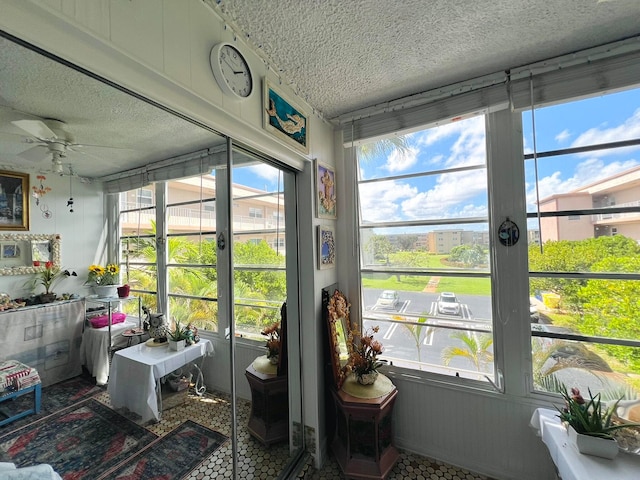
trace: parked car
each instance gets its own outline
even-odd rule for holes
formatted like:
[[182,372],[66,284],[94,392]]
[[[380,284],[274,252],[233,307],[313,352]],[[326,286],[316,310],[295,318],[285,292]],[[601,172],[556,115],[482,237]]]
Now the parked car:
[[376,302],[376,307],[385,308],[397,308],[399,301],[399,296],[397,291],[391,290],[386,290],[381,293]]
[[461,311],[461,306],[455,294],[451,292],[442,292],[438,298],[437,303],[437,307],[438,313],[442,314],[455,315],[460,315]]

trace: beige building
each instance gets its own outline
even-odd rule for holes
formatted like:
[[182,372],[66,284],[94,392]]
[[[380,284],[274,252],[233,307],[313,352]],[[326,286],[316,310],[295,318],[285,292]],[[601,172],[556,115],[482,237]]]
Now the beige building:
[[[237,184],[233,185],[233,205],[232,209],[234,236],[236,241],[257,243],[264,239],[275,251],[285,254],[284,229],[285,212],[282,195]],[[207,232],[216,233],[216,199],[215,176],[204,176],[201,183],[200,176],[168,182],[168,231],[172,233]],[[121,194],[120,212],[125,212],[121,217],[121,228],[124,235],[137,233],[146,234],[152,231],[152,221],[155,221],[155,208],[144,209],[144,205],[155,206],[155,191],[151,188],[142,188]]]
[[597,208],[607,207],[612,209],[612,213],[595,215],[581,214],[549,217],[543,217],[540,222],[541,228],[540,237],[543,243],[550,240],[576,240],[621,234],[640,241],[640,214],[632,212],[620,212],[619,208],[639,206],[640,202],[640,166],[638,166],[567,193],[550,196],[540,200],[540,212],[581,211]]

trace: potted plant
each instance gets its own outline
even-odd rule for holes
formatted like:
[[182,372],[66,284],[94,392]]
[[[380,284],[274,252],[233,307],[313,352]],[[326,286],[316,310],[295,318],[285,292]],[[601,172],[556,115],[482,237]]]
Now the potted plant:
[[185,349],[185,341],[188,337],[188,332],[186,328],[181,325],[179,321],[176,320],[174,324],[174,328],[169,331],[169,346],[170,350],[179,351]]
[[37,285],[42,285],[46,291],[39,295],[40,299],[40,303],[49,303],[55,301],[56,295],[53,290],[61,281],[70,276],[77,276],[76,272],[69,272],[69,270],[62,270],[56,266],[51,261],[47,261],[42,269],[36,273],[36,278],[30,281],[31,287],[33,290]]
[[367,330],[361,335],[353,331],[349,333],[349,340],[353,346],[353,350],[348,362],[348,367],[355,375],[358,383],[365,385],[373,384],[377,378],[378,374],[378,368],[385,363],[377,358],[383,351],[383,345],[372,337],[379,331],[379,327],[377,326]]
[[276,322],[263,330],[260,334],[267,336],[266,349],[267,347],[267,357],[272,364],[278,364],[281,346],[280,335],[280,323]]
[[117,292],[117,288],[119,280],[119,266],[115,264],[108,264],[105,266],[94,264],[88,267],[88,271],[89,271],[86,284],[92,285],[95,293],[100,297],[115,297]]
[[628,423],[620,421],[614,421],[615,413],[620,400],[607,407],[603,406],[599,393],[594,396],[589,389],[589,400],[584,400],[578,388],[572,388],[570,394],[565,387],[561,393],[565,401],[565,406],[559,410],[559,418],[566,424],[570,439],[574,442],[579,452],[611,459],[617,455],[618,445],[612,434],[615,430],[631,427],[640,426],[640,424]]

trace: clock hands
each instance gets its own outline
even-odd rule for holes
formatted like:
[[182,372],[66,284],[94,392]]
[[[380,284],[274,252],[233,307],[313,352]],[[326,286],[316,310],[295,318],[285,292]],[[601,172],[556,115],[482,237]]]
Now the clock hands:
[[230,67],[231,67],[231,71],[236,75],[238,74],[242,74],[246,73],[242,70],[238,71],[236,71],[235,68],[238,68],[230,62],[228,57],[224,56],[226,57],[223,57],[223,61]]

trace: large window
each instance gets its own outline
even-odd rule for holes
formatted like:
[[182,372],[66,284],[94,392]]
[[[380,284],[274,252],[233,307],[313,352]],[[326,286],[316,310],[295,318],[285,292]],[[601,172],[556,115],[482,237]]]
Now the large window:
[[153,186],[136,189],[121,193],[119,206],[121,279],[130,285],[132,294],[142,297],[142,304],[156,313],[158,307],[157,303],[156,264],[156,248],[154,231],[156,218],[156,210],[155,199],[152,194]]
[[[231,226],[234,233],[234,259],[235,334],[239,337],[264,340],[260,333],[264,328],[280,319],[280,310],[287,297],[284,184],[283,172],[242,153],[234,152],[239,165],[233,169],[234,182],[231,187]],[[168,309],[171,321],[177,320],[184,324],[191,323],[201,330],[215,331],[226,329],[230,323],[225,317],[219,325],[218,304],[218,286],[219,268],[217,254],[218,215],[225,216],[224,208],[216,209],[218,192],[228,190],[225,180],[218,179],[214,170],[209,174],[169,181],[160,185],[166,187],[166,195],[161,188],[158,203],[166,197],[167,290],[169,302]],[[156,243],[157,211],[162,211],[154,205],[140,204],[141,191],[152,192],[155,186],[122,193],[120,197],[121,257],[122,271],[136,294],[143,295],[143,304],[153,311],[160,311],[156,295],[159,270]]]
[[555,392],[560,384],[601,392],[605,398],[637,399],[640,388],[640,302],[640,148],[640,88],[523,112],[529,251],[529,268],[532,320],[533,379],[535,389]]
[[256,339],[265,340],[259,333],[266,327],[281,320],[281,307],[287,297],[286,255],[285,244],[285,210],[283,172],[276,168],[261,162],[244,153],[234,152],[237,166],[233,169],[234,188],[232,194],[232,209],[234,236],[234,279],[235,323],[236,335]]
[[481,381],[494,378],[490,246],[488,212],[488,198],[484,116],[478,116],[413,133],[406,137],[403,148],[379,148],[380,144],[364,144],[357,149],[359,178],[358,182],[363,328],[380,326],[379,339],[384,345],[384,356],[392,365]]

